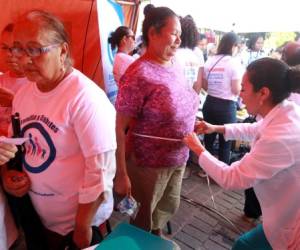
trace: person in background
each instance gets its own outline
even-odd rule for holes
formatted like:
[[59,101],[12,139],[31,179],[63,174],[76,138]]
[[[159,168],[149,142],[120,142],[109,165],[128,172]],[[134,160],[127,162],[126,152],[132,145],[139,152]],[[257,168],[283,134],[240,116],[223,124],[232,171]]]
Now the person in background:
[[[203,116],[205,121],[212,123],[221,125],[236,122],[236,112],[237,108],[236,103],[241,87],[241,81],[244,70],[239,61],[233,55],[237,52],[238,36],[234,33],[230,32],[225,34],[220,41],[216,55],[212,57],[205,63],[204,68],[203,88],[207,91],[208,96],[206,98],[203,108]],[[219,134],[219,138],[218,159],[228,164],[230,161],[231,142],[226,142],[222,134]],[[215,132],[204,137],[204,141],[207,148],[210,153],[213,153],[215,140],[217,135]]]
[[264,43],[264,38],[263,36],[258,34],[255,34],[250,37],[250,38],[247,45],[248,49],[243,53],[242,58],[242,63],[245,68],[252,62],[256,60],[267,56],[263,49]]
[[200,60],[199,59],[194,51],[197,45],[199,35],[198,30],[194,21],[191,16],[187,16],[180,19],[182,33],[181,34],[181,44],[179,48],[176,53],[176,60],[179,62],[183,69],[184,74],[189,86],[195,90],[199,95],[201,88],[201,84],[203,72],[204,59]]
[[202,61],[203,58],[204,62],[207,60],[207,44],[208,42],[206,37],[205,34],[199,33],[199,35],[197,45],[194,50],[198,56],[200,61]]
[[22,136],[29,138],[25,145],[23,160],[23,174],[28,177],[26,183],[15,182],[14,178],[17,173],[4,167],[2,173],[2,181],[4,189],[12,195],[20,197],[28,192],[34,207],[42,221],[46,238],[44,249],[64,249],[68,246],[80,248],[84,248],[100,242],[99,226],[110,216],[113,209],[112,188],[115,171],[115,151],[116,147],[115,130],[115,110],[105,94],[97,85],[73,67],[70,52],[70,44],[68,36],[62,23],[58,18],[47,12],[39,10],[34,10],[26,13],[17,20],[14,31],[14,44],[11,51],[19,60],[26,76],[32,82],[23,86],[16,94],[13,101],[13,111],[20,114]]
[[300,64],[300,43],[296,42],[289,42],[287,43],[286,43],[284,47],[283,47],[281,59],[285,62],[290,66],[295,66]]
[[125,72],[128,67],[128,66],[136,59],[129,54],[134,50],[135,46],[135,37],[133,31],[129,28],[125,26],[119,26],[115,31],[111,33],[110,38],[109,36],[108,41],[111,45],[112,50],[115,50],[117,47],[117,52],[114,59],[113,70],[114,79],[119,87],[119,82],[121,77]]
[[[18,235],[18,232],[15,226],[15,224],[7,204],[5,196],[2,190],[2,186],[0,184],[0,249],[4,250],[9,249],[16,240]],[[6,163],[11,159],[14,158],[16,151],[17,153],[17,148],[15,145],[11,144],[7,144],[0,142],[0,177],[1,175],[2,169],[2,165]]]
[[214,43],[208,43],[207,46],[207,59],[208,59],[216,55],[217,53],[217,45]]
[[[300,43],[294,42],[288,42],[283,49],[282,54],[282,58],[280,58],[290,66],[296,66],[300,65]],[[300,105],[300,94],[299,92],[297,93],[291,93],[289,100],[293,101],[297,104]]]
[[1,33],[0,40],[0,52],[1,68],[5,73],[0,76],[0,136],[2,135],[7,136],[8,131],[8,127],[11,121],[11,116],[12,112],[11,107],[14,94],[18,91],[20,87],[28,82],[28,81],[24,76],[23,70],[21,69],[16,57],[13,56],[11,52],[11,48],[13,41],[13,34],[14,24],[8,24]]
[[139,211],[135,219],[131,221],[134,225],[158,235],[162,235],[162,229],[175,213],[179,205],[182,179],[189,153],[188,149],[182,142],[183,134],[193,130],[196,112],[199,104],[198,96],[194,90],[188,86],[180,66],[174,59],[175,54],[181,43],[181,30],[179,18],[172,10],[166,7],[158,7],[153,9],[147,14],[143,23],[143,39],[147,48],[145,54],[131,64],[121,80],[116,103],[117,115],[117,170],[114,188],[117,194],[132,196],[141,204]]
[[300,147],[300,122],[300,108],[292,102],[286,100],[291,92],[300,91],[300,69],[291,68],[282,61],[270,58],[263,58],[253,62],[249,65],[243,78],[241,96],[249,113],[255,116],[259,115],[263,118],[258,122],[221,125],[213,125],[203,122],[196,125],[196,133],[211,133],[216,132],[224,134],[227,139],[235,139],[252,141],[251,151],[240,160],[229,165],[216,159],[202,145],[194,132],[185,137],[184,141],[199,157],[199,163],[212,178],[221,186],[226,189],[242,189],[254,187],[262,209],[263,219],[262,224],[241,236],[234,244],[232,250],[273,249],[300,249],[300,228],[299,224],[300,218],[300,198],[299,194],[300,186],[300,157],[299,153]]

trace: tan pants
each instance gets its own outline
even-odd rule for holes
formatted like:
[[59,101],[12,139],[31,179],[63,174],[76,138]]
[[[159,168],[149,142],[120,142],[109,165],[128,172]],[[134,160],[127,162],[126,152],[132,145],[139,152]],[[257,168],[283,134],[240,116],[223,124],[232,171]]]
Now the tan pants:
[[162,229],[175,213],[179,207],[181,187],[183,174],[185,169],[185,164],[184,166],[165,168],[149,168],[136,166],[132,162],[128,162],[127,167],[132,186],[132,195],[141,205],[138,213],[135,219],[131,221],[131,223],[147,231],[159,229]]

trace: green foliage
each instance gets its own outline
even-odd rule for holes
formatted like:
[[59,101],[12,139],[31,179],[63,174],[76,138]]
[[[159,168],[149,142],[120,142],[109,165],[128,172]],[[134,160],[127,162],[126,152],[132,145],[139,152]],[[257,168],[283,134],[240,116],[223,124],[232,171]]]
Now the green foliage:
[[285,43],[289,41],[294,41],[295,37],[296,37],[296,33],[294,32],[271,32],[273,33],[269,33],[269,37],[265,40],[264,47],[271,48],[277,48],[281,46]]

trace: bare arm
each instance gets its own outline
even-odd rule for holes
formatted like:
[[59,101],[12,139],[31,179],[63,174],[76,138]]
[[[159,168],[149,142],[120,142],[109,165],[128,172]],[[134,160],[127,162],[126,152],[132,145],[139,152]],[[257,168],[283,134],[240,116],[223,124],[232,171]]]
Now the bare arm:
[[239,80],[232,80],[231,83],[231,90],[233,94],[237,96],[238,95],[240,94],[241,88],[241,79],[237,79]]
[[89,246],[91,242],[92,238],[92,229],[91,227],[92,221],[97,211],[97,210],[104,199],[104,193],[101,193],[98,198],[94,201],[90,203],[84,204],[78,204],[78,208],[75,221],[75,226],[74,230],[73,239],[76,245],[81,249]]
[[193,88],[196,92],[197,94],[201,94],[200,93],[202,87],[203,75],[203,67],[199,67],[197,78],[197,81],[194,83]]
[[208,88],[208,83],[206,79],[204,78],[202,78],[202,87],[206,92]]
[[131,184],[127,173],[126,162],[126,133],[129,128],[130,124],[133,120],[131,117],[128,117],[123,115],[119,113],[117,113],[116,124],[117,146],[116,157],[117,163],[116,178],[115,176],[114,187],[115,191],[120,195],[130,195],[131,193]]

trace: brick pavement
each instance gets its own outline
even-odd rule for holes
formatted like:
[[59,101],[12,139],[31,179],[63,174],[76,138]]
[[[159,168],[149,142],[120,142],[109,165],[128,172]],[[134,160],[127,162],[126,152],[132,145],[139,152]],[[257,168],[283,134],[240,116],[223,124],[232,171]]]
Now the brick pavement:
[[[234,227],[227,222],[224,218],[202,206],[197,206],[192,205],[186,201],[182,199],[180,207],[176,214],[171,221],[172,229],[172,233],[169,237],[174,240],[175,240],[182,250],[189,250],[193,249],[198,250],[202,249],[207,250],[220,250],[231,249],[235,238],[240,234],[236,231],[244,232],[249,230],[256,225],[242,220],[243,210],[244,196],[242,191],[227,191],[222,189],[211,180],[211,187],[214,197],[217,210],[219,212],[231,221],[237,228]],[[210,196],[210,193],[207,185],[206,178],[197,177],[196,173],[199,167],[192,166],[192,175],[187,179],[183,180],[182,191],[183,195],[199,203],[212,208],[213,206]],[[115,212],[110,220],[113,225],[125,219],[119,214]]]

